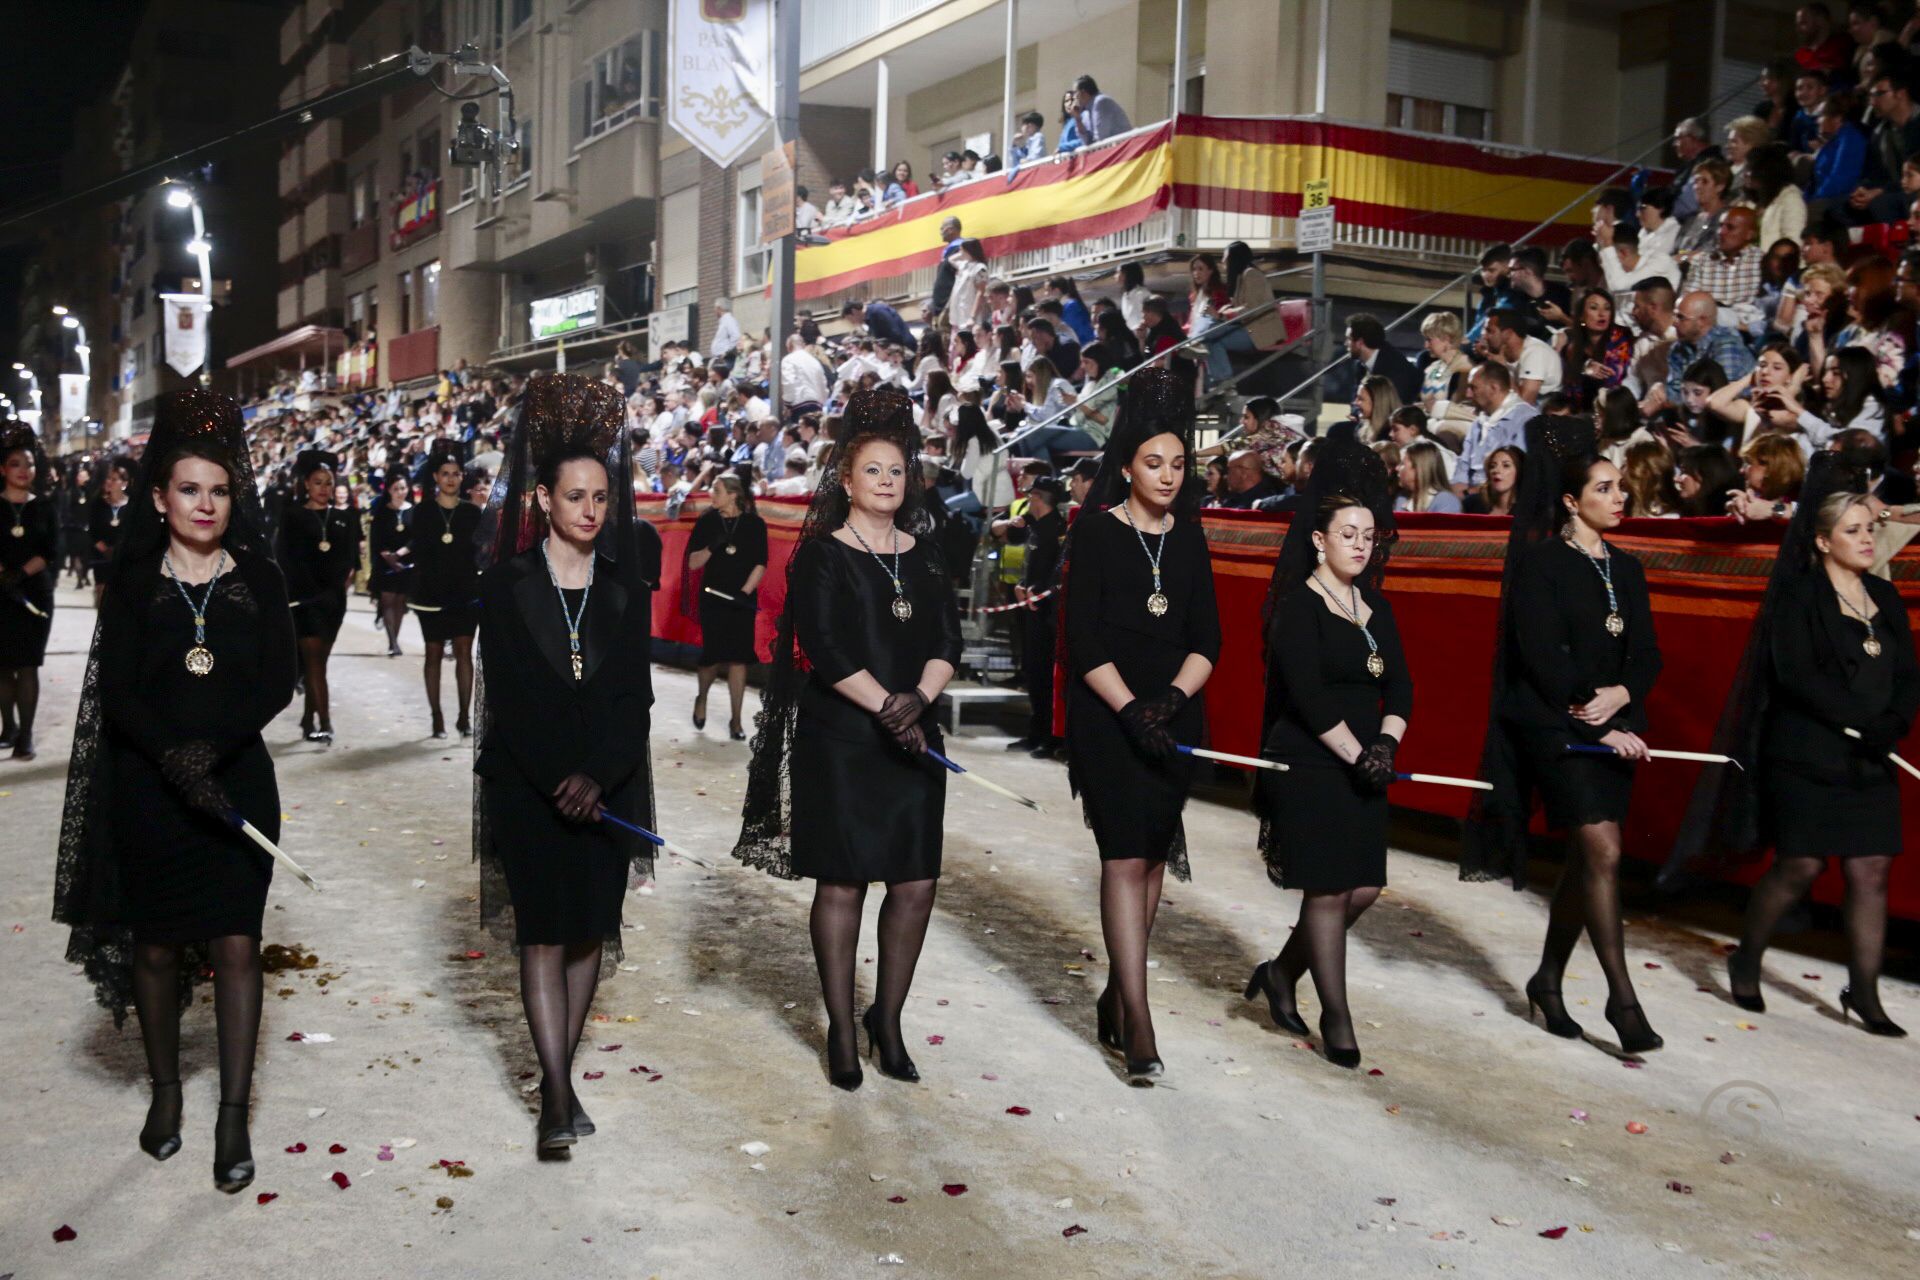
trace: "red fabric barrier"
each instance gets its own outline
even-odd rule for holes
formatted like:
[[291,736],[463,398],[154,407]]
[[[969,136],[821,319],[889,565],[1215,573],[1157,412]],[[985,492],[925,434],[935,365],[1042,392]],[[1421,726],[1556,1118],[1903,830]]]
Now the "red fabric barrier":
[[[1475,776],[1485,729],[1506,520],[1472,516],[1404,515],[1385,587],[1391,598],[1417,688],[1411,731],[1399,758],[1406,771]],[[1778,527],[1743,527],[1723,519],[1626,521],[1612,541],[1641,558],[1646,568],[1665,666],[1648,705],[1653,746],[1707,751],[1778,547]],[[1257,755],[1264,688],[1261,616],[1272,566],[1287,527],[1287,518],[1255,513],[1209,512],[1205,518],[1225,642],[1207,696],[1211,745],[1229,752]],[[1656,862],[1665,858],[1702,766],[1665,761],[1642,767],[1625,836],[1629,855]],[[687,536],[705,501],[690,501],[674,521],[664,517],[664,499],[642,498],[640,513],[657,524],[665,545],[665,580],[655,602],[655,637],[698,645],[699,623],[680,616],[680,581]],[[770,565],[760,593],[759,648],[767,656],[785,594],[785,573],[806,508],[800,501],[765,500],[758,507],[769,526]],[[1904,781],[1906,841],[1916,852],[1895,861],[1889,907],[1897,917],[1920,920],[1920,785]],[[1393,796],[1400,806],[1457,817],[1466,813],[1466,791],[1404,783]],[[1892,577],[1920,628],[1920,546],[1896,556]],[[1814,886],[1818,901],[1839,902],[1842,881],[1834,868]],[[1920,739],[1910,738],[1900,754],[1920,758]],[[1748,881],[1766,865],[1761,861],[1741,877]]]

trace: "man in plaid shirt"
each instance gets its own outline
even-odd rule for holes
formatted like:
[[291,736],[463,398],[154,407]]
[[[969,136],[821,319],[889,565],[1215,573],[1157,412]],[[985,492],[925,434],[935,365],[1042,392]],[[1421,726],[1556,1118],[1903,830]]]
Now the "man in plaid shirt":
[[1686,370],[1699,360],[1710,359],[1719,364],[1731,381],[1744,376],[1754,368],[1754,357],[1744,340],[1734,330],[1716,324],[1717,306],[1712,296],[1704,291],[1694,291],[1681,298],[1674,317],[1675,340],[1670,348],[1665,403],[1684,404],[1682,386]]
[[1723,216],[1717,234],[1717,251],[1692,261],[1686,282],[1690,291],[1703,291],[1711,294],[1723,310],[1722,323],[1738,328],[1736,317],[1726,314],[1727,310],[1754,305],[1762,284],[1762,251],[1757,244],[1758,224],[1755,211],[1745,206],[1728,208]]

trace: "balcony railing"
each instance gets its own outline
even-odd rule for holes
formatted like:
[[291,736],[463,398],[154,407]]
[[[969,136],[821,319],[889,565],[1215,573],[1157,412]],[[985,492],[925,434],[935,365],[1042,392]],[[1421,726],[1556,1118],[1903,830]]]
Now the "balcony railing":
[[801,33],[801,64],[808,66],[882,32],[942,3],[947,0],[809,0]]
[[[796,257],[797,295],[817,312],[847,297],[921,298],[928,293],[940,250],[938,227],[947,216],[959,217],[965,235],[983,240],[994,275],[1013,280],[1089,268],[1154,252],[1216,249],[1242,239],[1258,252],[1293,249],[1303,184],[1315,178],[1329,179],[1337,218],[1333,250],[1398,257],[1451,271],[1472,266],[1484,245],[1524,234],[1617,170],[1611,165],[1558,155],[1313,119],[1182,116],[1073,153],[1023,165],[1018,175],[993,174],[967,184],[907,201],[852,227],[828,230],[831,243],[802,249]],[[1546,246],[1565,242],[1587,226],[1585,209],[1575,206],[1534,239]]]
[[387,378],[396,384],[430,376],[438,372],[438,325],[394,337],[387,343]]

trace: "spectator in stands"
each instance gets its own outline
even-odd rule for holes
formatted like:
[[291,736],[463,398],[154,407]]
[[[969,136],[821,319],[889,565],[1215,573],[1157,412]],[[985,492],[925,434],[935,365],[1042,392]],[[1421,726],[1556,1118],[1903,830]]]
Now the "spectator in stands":
[[[1692,170],[1690,181],[1695,212],[1682,225],[1676,244],[1676,258],[1684,263],[1695,257],[1712,251],[1716,244],[1718,228],[1725,211],[1728,195],[1733,182],[1732,171],[1722,158],[1715,156],[1702,159]],[[1676,200],[1676,213],[1682,203]]]
[[1097,308],[1095,318],[1097,340],[1106,347],[1113,362],[1117,365],[1131,367],[1139,362],[1142,354],[1138,338],[1126,322],[1117,307]]
[[890,173],[892,183],[900,188],[905,198],[912,199],[921,193],[920,186],[913,180],[911,164],[903,159],[896,162]]
[[1899,176],[1908,158],[1920,154],[1920,113],[1916,113],[1907,71],[1882,69],[1869,86],[1869,101],[1877,119],[1872,136],[1862,185],[1853,192],[1847,204],[1848,216],[1856,223],[1898,221],[1906,215],[1908,202],[1898,187]]
[[1352,406],[1352,413],[1356,426],[1357,437],[1362,443],[1371,444],[1387,440],[1392,416],[1403,406],[1393,382],[1381,375],[1375,374],[1365,378],[1357,389]]
[[1209,253],[1195,254],[1189,263],[1190,286],[1186,336],[1197,337],[1221,322],[1230,298],[1218,258]]
[[1558,333],[1553,344],[1562,356],[1567,391],[1577,411],[1592,405],[1600,388],[1620,388],[1628,374],[1633,355],[1634,335],[1624,326],[1615,323],[1615,297],[1605,290],[1590,290],[1580,298],[1578,320]]
[[1219,505],[1235,509],[1248,509],[1262,499],[1278,496],[1282,488],[1267,475],[1260,454],[1250,449],[1242,449],[1232,454],[1228,459],[1227,493]]
[[1395,474],[1398,492],[1394,501],[1394,510],[1456,515],[1462,511],[1461,501],[1449,486],[1449,472],[1439,446],[1430,440],[1416,440],[1401,449]]
[[1064,92],[1061,113],[1061,124],[1056,153],[1063,156],[1072,153],[1085,145],[1086,139],[1081,135],[1076,117],[1076,93],[1070,88]]
[[810,194],[807,186],[795,184],[794,193],[795,200],[794,217],[795,232],[802,233],[812,232],[819,224],[822,216],[819,208],[810,201]]
[[1641,245],[1642,231],[1630,222],[1597,227],[1598,254],[1607,289],[1613,294],[1616,312],[1631,308],[1634,293],[1643,282],[1660,279],[1676,285],[1681,276],[1681,269],[1673,257],[1662,254],[1643,254]]
[[1480,498],[1487,515],[1511,515],[1516,495],[1523,451],[1516,446],[1503,446],[1491,451],[1486,458],[1486,482]]
[[1805,406],[1791,403],[1789,407],[1799,409],[1795,424],[1803,434],[1807,450],[1826,448],[1848,432],[1865,431],[1884,445],[1888,436],[1885,404],[1872,354],[1864,347],[1848,347],[1829,354]]
[[1714,391],[1707,401],[1707,411],[1737,427],[1734,438],[1744,444],[1765,433],[1783,433],[1795,430],[1802,408],[1795,397],[1805,368],[1797,353],[1784,341],[1774,340],[1759,352],[1753,371]]
[[1478,495],[1487,482],[1487,457],[1496,450],[1508,446],[1524,448],[1526,423],[1538,415],[1538,411],[1514,393],[1512,375],[1504,365],[1489,361],[1476,367],[1469,378],[1469,393],[1479,412],[1464,442],[1451,478],[1451,488],[1462,499]]
[[1894,287],[1895,269],[1883,258],[1874,256],[1861,259],[1848,271],[1845,300],[1849,321],[1829,341],[1821,334],[1809,335],[1808,358],[1815,367],[1824,368],[1826,350],[1862,345],[1872,351],[1883,391],[1897,387],[1910,349],[1914,326],[1914,314],[1900,304]]
[[1210,384],[1217,387],[1232,378],[1231,354],[1280,346],[1285,340],[1284,322],[1276,309],[1270,308],[1248,321],[1238,320],[1243,314],[1269,305],[1275,297],[1264,272],[1255,264],[1249,244],[1236,240],[1227,247],[1222,283],[1228,296],[1218,309],[1219,319],[1206,330],[1205,352]]
[[[976,241],[968,241],[962,234],[962,224],[958,217],[948,216],[940,223],[939,234],[943,245],[928,303],[922,312],[940,326],[949,327],[951,322],[945,315],[951,299],[962,261],[970,259],[979,264],[979,278],[985,280],[985,251]],[[977,294],[973,300],[973,307],[977,311],[979,300]],[[963,322],[972,323],[971,310]],[[970,243],[974,246],[972,252],[967,248]]]
[[1085,143],[1105,141],[1131,131],[1132,126],[1125,110],[1111,97],[1101,92],[1093,77],[1083,74],[1076,79],[1073,86],[1073,103],[1080,136]]
[[1753,368],[1753,358],[1746,344],[1735,331],[1717,323],[1719,307],[1713,296],[1704,290],[1687,293],[1680,301],[1675,316],[1676,340],[1670,350],[1665,394],[1666,402],[1681,403],[1683,375],[1699,360],[1712,360],[1730,377],[1742,377]]
[[1769,247],[1781,240],[1791,241],[1797,246],[1808,216],[1806,203],[1794,180],[1791,162],[1786,146],[1781,143],[1768,143],[1755,147],[1748,157],[1744,186],[1746,196],[1760,212],[1758,244]]
[[1080,296],[1077,284],[1071,276],[1062,275],[1051,278],[1045,285],[1044,299],[1056,301],[1060,304],[1062,317],[1079,344],[1094,342],[1096,336],[1090,313]]
[[944,326],[949,333],[964,334],[988,315],[987,288],[989,278],[984,246],[978,239],[963,238],[957,241],[959,248],[950,260],[953,271],[953,283],[944,310]]
[[1450,311],[1434,311],[1422,320],[1421,332],[1426,350],[1431,358],[1422,372],[1419,403],[1427,418],[1443,421],[1463,434],[1472,421],[1474,410],[1467,396],[1466,381],[1472,365],[1460,348],[1463,334],[1460,319]]
[[1778,58],[1766,62],[1759,81],[1763,96],[1749,113],[1767,127],[1772,138],[1785,140],[1799,107],[1795,100],[1795,65],[1789,58]]
[[1847,100],[1830,95],[1820,103],[1815,114],[1819,148],[1812,156],[1808,195],[1815,209],[1823,210],[1844,203],[1860,184],[1868,157],[1869,141],[1866,134],[1850,117]]
[[1501,308],[1489,315],[1484,331],[1484,341],[1489,353],[1513,372],[1513,389],[1520,399],[1529,405],[1535,405],[1541,396],[1560,391],[1563,379],[1562,357],[1547,343],[1526,333],[1519,315],[1511,309]]
[[1156,294],[1149,297],[1142,303],[1142,312],[1145,329],[1143,347],[1146,354],[1157,355],[1178,345],[1186,336],[1172,316],[1166,300]]
[[1486,315],[1495,308],[1506,304],[1507,294],[1506,281],[1512,250],[1510,245],[1501,243],[1489,247],[1481,256],[1479,264],[1479,282],[1478,293],[1469,309],[1465,346],[1469,346],[1478,341],[1481,326]]
[[1563,326],[1570,323],[1571,295],[1567,286],[1547,280],[1547,261],[1545,253],[1539,247],[1528,245],[1515,250],[1509,264],[1507,275],[1510,305],[1521,314],[1530,335],[1544,339],[1548,336],[1550,326]]
[[1370,313],[1356,313],[1347,322],[1345,337],[1349,355],[1360,367],[1361,375],[1374,374],[1385,377],[1391,382],[1403,403],[1418,403],[1420,398],[1420,375],[1409,360],[1392,346],[1380,321]]
[[1627,515],[1632,518],[1654,518],[1677,517],[1680,512],[1680,498],[1675,485],[1675,457],[1663,442],[1652,439],[1639,439],[1626,446],[1622,468],[1622,483],[1628,498]]
[[1687,517],[1719,516],[1726,513],[1729,495],[1740,490],[1740,476],[1728,451],[1716,445],[1695,445],[1679,449],[1675,459],[1675,487],[1680,499],[1680,514]]
[[1052,321],[1044,316],[1035,316],[1026,324],[1027,340],[1034,350],[1034,358],[1027,367],[1043,362],[1049,363],[1055,375],[1064,378],[1077,377],[1080,364],[1080,348],[1078,344],[1059,334]]
[[842,307],[842,319],[850,321],[856,331],[863,326],[867,333],[884,342],[910,348],[916,345],[913,334],[896,309],[886,302],[877,299],[864,302],[850,298]]
[[735,359],[742,340],[742,332],[737,320],[732,314],[732,304],[726,297],[715,299],[713,306],[717,319],[713,336],[709,346],[709,362],[725,370],[730,368]]
[[1688,117],[1675,126],[1672,141],[1673,150],[1681,162],[1672,183],[1678,192],[1673,212],[1675,217],[1685,222],[1699,212],[1696,189],[1692,187],[1691,180],[1699,164],[1708,159],[1720,160],[1720,151],[1710,143],[1705,122],[1698,117]]
[[1794,60],[1798,67],[1836,73],[1848,66],[1853,50],[1852,41],[1846,34],[1835,30],[1831,13],[1825,3],[1816,3],[1800,5],[1795,14],[1795,29],[1801,43],[1794,52]]
[[1044,132],[1045,118],[1039,111],[1028,111],[1019,118],[1016,137],[1008,149],[1008,172],[1009,182],[1023,164],[1041,159],[1047,155]]
[[1721,309],[1717,324],[1744,329],[1745,321],[1740,309],[1752,306],[1760,291],[1762,253],[1757,243],[1758,221],[1753,209],[1736,205],[1726,210],[1720,221],[1715,252],[1693,260],[1689,267],[1687,284],[1690,290],[1711,293]]
[[1797,69],[1793,86],[1796,107],[1784,132],[1784,138],[1792,154],[1797,170],[1803,172],[1812,162],[1821,140],[1819,127],[1820,105],[1829,94],[1830,77],[1823,69]]
[[1730,514],[1737,505],[1747,519],[1784,516],[1787,507],[1797,496],[1807,468],[1800,448],[1787,436],[1769,432],[1756,436],[1740,451],[1741,477],[1745,489],[1729,495],[1725,505]]
[[1121,291],[1118,301],[1120,312],[1128,328],[1138,336],[1144,332],[1145,324],[1143,310],[1145,302],[1154,295],[1145,285],[1143,267],[1137,262],[1128,262],[1121,267],[1119,281]]
[[1829,262],[1802,267],[1797,289],[1784,292],[1769,333],[1785,337],[1794,344],[1804,360],[1811,361],[1810,343],[1814,335],[1825,331],[1827,318],[1834,299],[1844,294],[1846,283],[1845,272]]
[[[1580,236],[1570,241],[1560,250],[1559,265],[1571,293],[1577,295],[1591,288],[1604,288],[1606,282],[1595,242],[1590,237]],[[1665,225],[1674,226],[1677,238],[1677,223],[1670,218]]]
[[784,407],[791,420],[803,413],[816,411],[827,402],[829,393],[828,372],[821,360],[807,345],[799,333],[789,335],[779,369]]
[[1403,451],[1418,440],[1432,443],[1441,452],[1444,474],[1450,479],[1458,460],[1457,452],[1433,433],[1432,424],[1424,410],[1417,405],[1402,407],[1394,412],[1388,426],[1388,440]]
[[1772,134],[1765,122],[1753,115],[1736,117],[1726,126],[1724,156],[1732,171],[1736,188],[1743,183],[1750,154],[1753,150],[1772,141]]
[[1671,256],[1677,243],[1681,224],[1671,213],[1677,193],[1671,186],[1649,187],[1642,196],[1635,212],[1635,219],[1640,229],[1640,247],[1643,255]]
[[1852,55],[1852,61],[1858,81],[1867,84],[1867,60],[1882,45],[1896,42],[1896,33],[1887,23],[1882,0],[1855,0],[1848,7],[1847,30],[1856,47]]
[[[1629,315],[1637,334],[1632,351],[1628,383],[1643,397],[1651,387],[1666,382],[1666,353],[1678,335],[1673,325],[1676,291],[1672,283],[1662,277],[1640,281],[1634,290]],[[1657,367],[1651,377],[1642,372],[1644,362],[1657,359]]]
[[850,192],[845,180],[835,179],[829,185],[829,199],[821,220],[822,227],[842,226],[852,223],[858,215],[859,203]]

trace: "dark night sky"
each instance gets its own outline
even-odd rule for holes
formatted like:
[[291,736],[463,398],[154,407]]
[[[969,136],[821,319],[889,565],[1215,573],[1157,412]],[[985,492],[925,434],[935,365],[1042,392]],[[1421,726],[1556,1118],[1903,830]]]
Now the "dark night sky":
[[[0,91],[6,103],[4,145],[0,147],[0,211],[28,206],[59,192],[61,158],[70,144],[75,109],[107,90],[125,62],[136,21],[147,6],[147,0],[0,0]],[[0,243],[0,369],[14,358],[18,320],[17,286],[31,247]]]

